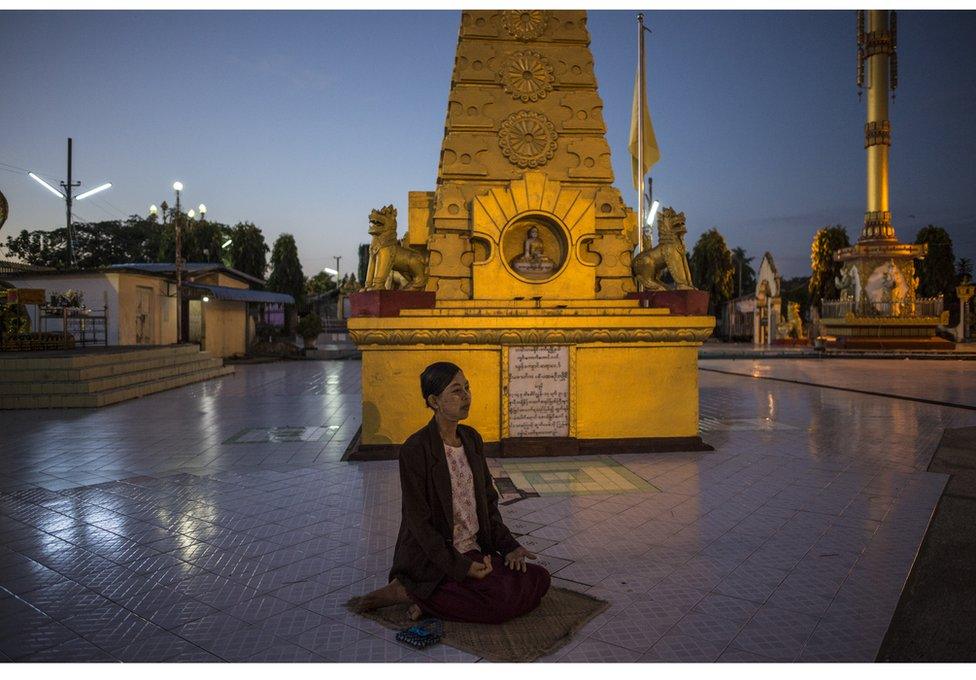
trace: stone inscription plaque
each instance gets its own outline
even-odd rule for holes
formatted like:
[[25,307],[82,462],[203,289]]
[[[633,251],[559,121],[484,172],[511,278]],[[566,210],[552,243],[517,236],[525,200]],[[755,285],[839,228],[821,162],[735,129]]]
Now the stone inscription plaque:
[[569,437],[569,377],[568,346],[529,346],[525,347],[511,347],[509,351],[509,437]]

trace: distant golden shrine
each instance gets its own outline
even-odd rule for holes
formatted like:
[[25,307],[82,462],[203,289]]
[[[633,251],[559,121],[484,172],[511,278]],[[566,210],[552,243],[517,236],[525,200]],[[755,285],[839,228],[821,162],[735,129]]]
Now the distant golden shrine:
[[[638,295],[632,259],[637,237],[635,216],[612,185],[613,175],[584,11],[463,11],[435,192],[409,192],[407,237],[398,243],[393,206],[372,213],[370,273],[364,292],[354,295],[350,335],[362,351],[363,423],[355,458],[387,457],[429,418],[419,394],[419,373],[430,362],[447,359],[460,365],[471,382],[474,401],[468,422],[479,430],[492,451],[501,455],[544,455],[702,448],[698,427],[697,347],[710,335],[715,319],[704,314],[704,294],[691,290],[668,290]],[[657,253],[643,252],[642,280],[662,273],[658,261],[666,263],[681,288],[690,288],[681,232]],[[410,291],[421,278],[411,266],[425,262],[423,291]]]
[[899,243],[889,208],[889,150],[892,142],[891,123],[888,117],[890,91],[897,86],[897,30],[896,13],[887,9],[857,12],[858,88],[867,83],[866,122],[864,128],[864,147],[866,154],[866,208],[863,227],[857,244],[834,252],[833,259],[844,263],[840,276],[835,281],[841,296],[836,300],[824,300],[821,305],[823,334],[820,340],[828,347],[863,349],[933,349],[952,348],[952,344],[936,336],[937,326],[948,322],[948,314],[943,312],[941,298],[921,299],[916,296],[917,283],[914,261],[927,255],[927,245]]

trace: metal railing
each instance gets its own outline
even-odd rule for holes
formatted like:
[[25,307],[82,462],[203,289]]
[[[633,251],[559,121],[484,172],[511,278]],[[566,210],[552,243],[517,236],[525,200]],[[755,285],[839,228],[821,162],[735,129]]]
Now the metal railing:
[[332,318],[322,319],[323,325],[323,334],[326,335],[329,342],[341,342],[348,339],[348,330],[347,323],[345,319],[340,320]]
[[43,306],[41,310],[40,321],[39,325],[42,332],[60,332],[65,339],[65,347],[69,345],[68,336],[73,336],[73,346],[108,345],[108,308],[94,309],[75,307],[55,307]]
[[821,318],[843,318],[850,314],[859,318],[924,318],[939,317],[943,310],[943,297],[939,296],[934,298],[917,298],[913,301],[889,301],[873,302],[863,299],[858,301],[850,300],[822,300],[821,305]]

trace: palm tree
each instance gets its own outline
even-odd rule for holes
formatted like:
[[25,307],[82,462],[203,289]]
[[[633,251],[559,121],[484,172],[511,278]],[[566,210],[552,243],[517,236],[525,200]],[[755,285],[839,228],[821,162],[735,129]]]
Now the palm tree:
[[747,257],[745,249],[741,247],[737,247],[732,250],[732,257],[736,272],[734,299],[741,296],[746,292],[754,290],[756,283],[756,272],[750,263],[754,260],[754,257]]
[[957,260],[957,275],[960,281],[971,281],[973,273],[973,264],[971,258],[962,257]]

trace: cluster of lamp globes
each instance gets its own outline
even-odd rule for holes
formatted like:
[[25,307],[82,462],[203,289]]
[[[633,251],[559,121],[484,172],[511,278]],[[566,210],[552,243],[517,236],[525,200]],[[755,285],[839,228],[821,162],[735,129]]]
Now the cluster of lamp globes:
[[[197,208],[201,220],[205,219],[205,215],[207,211],[207,206],[201,202]],[[183,183],[177,180],[173,185],[173,189],[178,193],[183,190]],[[154,217],[158,215],[159,209],[154,203],[149,208],[149,213]],[[197,213],[194,209],[190,209],[187,213],[188,218],[193,219]],[[231,244],[231,240],[227,239],[222,245],[224,249]]]
[[[207,211],[206,204],[200,203],[197,209],[199,211],[200,219],[203,220]],[[181,181],[175,181],[172,186],[178,195],[184,187]],[[149,214],[155,217],[159,213],[159,208],[153,203],[149,208]],[[197,211],[192,208],[186,212],[188,218],[192,219],[197,215]]]

